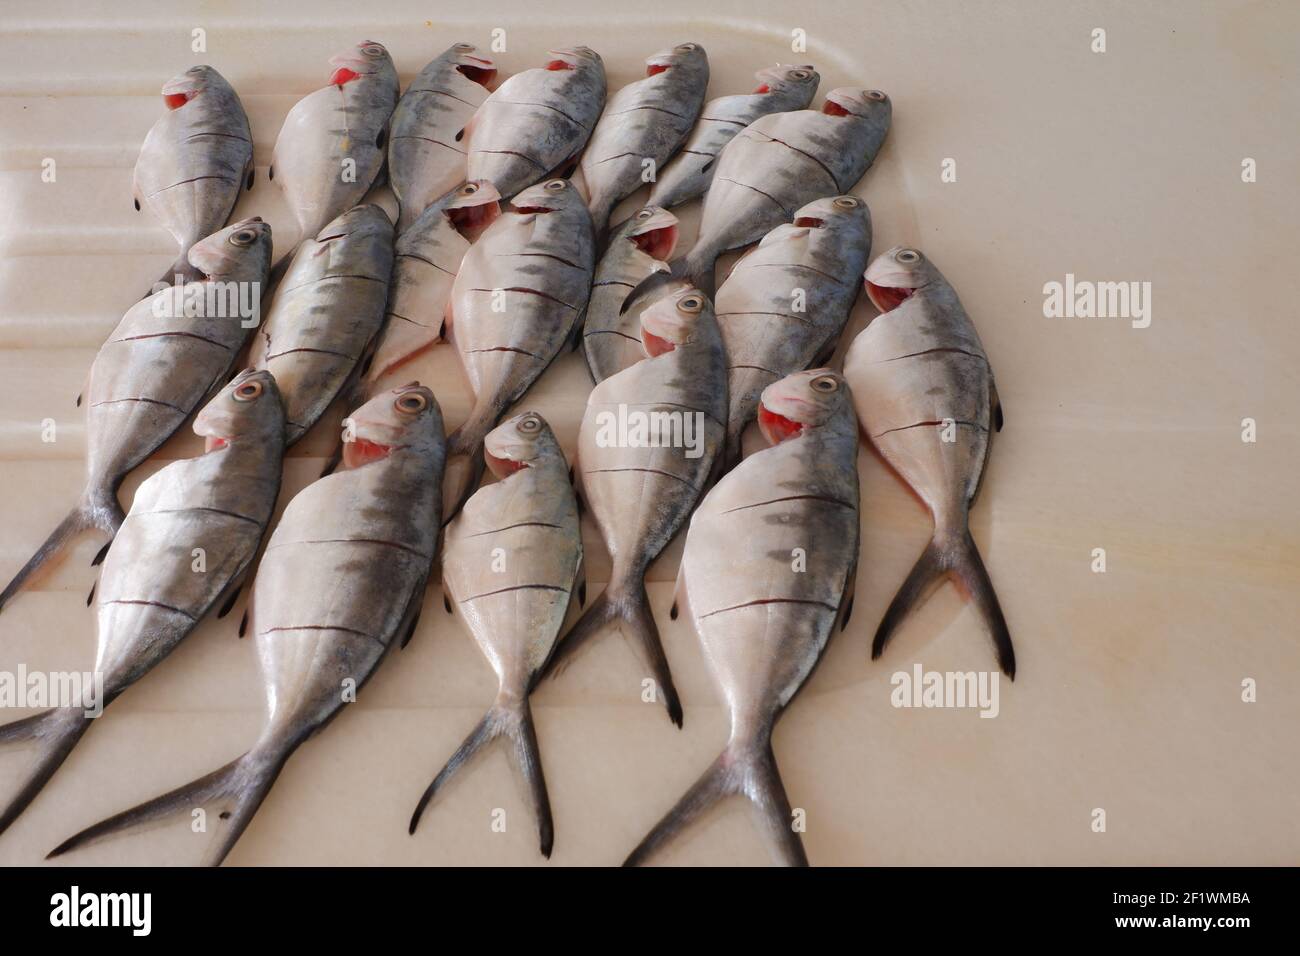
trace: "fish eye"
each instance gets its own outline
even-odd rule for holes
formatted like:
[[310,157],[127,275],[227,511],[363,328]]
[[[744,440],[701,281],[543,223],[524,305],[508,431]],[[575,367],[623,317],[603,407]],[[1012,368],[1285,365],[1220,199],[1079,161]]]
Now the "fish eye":
[[812,381],[811,386],[814,390],[823,393],[832,393],[838,390],[838,382],[834,376],[828,375],[823,375],[816,378]]
[[636,215],[636,219],[642,221],[650,219],[653,215],[653,210],[647,207],[639,211]]
[[881,91],[872,89],[864,91],[864,96],[869,99],[879,102],[884,102],[887,98],[886,94]]
[[236,387],[233,392],[233,397],[236,401],[243,402],[249,402],[253,401],[262,395],[264,391],[264,386],[262,382],[254,380],[250,380],[243,383]]
[[235,231],[229,238],[230,243],[237,246],[247,246],[253,243],[258,237],[258,232],[250,228]]
[[853,208],[857,206],[860,202],[854,197],[845,196],[834,199],[833,205],[839,208],[846,209]]
[[454,49],[464,52],[474,51],[475,47],[473,44],[465,42],[461,42],[454,45]]
[[474,195],[479,189],[479,185],[472,183],[467,183],[461,190],[461,195]]
[[692,52],[699,48],[695,43],[685,43],[676,47],[676,50],[680,52]]
[[375,44],[372,44],[361,47],[362,54],[368,57],[375,58],[383,56],[386,51],[381,45]]
[[800,69],[789,71],[788,76],[796,80],[805,80],[810,78],[812,74],[809,71]]
[[525,434],[533,434],[539,432],[541,428],[541,420],[535,416],[530,415],[520,420],[517,426],[518,430]]
[[556,179],[550,181],[545,184],[544,188],[549,191],[554,192],[558,192],[567,188],[567,182],[562,179]]
[[396,410],[404,414],[413,415],[428,407],[428,402],[425,396],[419,392],[409,392],[399,396],[394,403]]
[[898,252],[895,257],[898,262],[909,264],[919,262],[922,258],[921,254],[915,250],[911,249],[903,249]]
[[677,307],[680,311],[689,314],[697,314],[701,312],[703,307],[703,300],[699,295],[689,294],[678,300]]

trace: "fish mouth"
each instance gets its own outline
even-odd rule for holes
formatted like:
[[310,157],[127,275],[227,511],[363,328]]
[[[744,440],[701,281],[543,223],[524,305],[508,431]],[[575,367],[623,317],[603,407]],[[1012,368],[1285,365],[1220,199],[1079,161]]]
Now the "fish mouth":
[[821,112],[827,115],[839,117],[852,115],[850,111],[842,106],[828,99],[823,105]]
[[343,460],[346,467],[351,469],[388,458],[392,452],[405,446],[388,445],[361,438],[355,438],[351,441],[343,444]]
[[513,209],[517,214],[548,214],[554,211],[551,207],[537,206],[520,206],[511,204]]
[[646,69],[646,77],[652,77],[663,73],[673,68],[673,63],[659,62],[648,62]]
[[216,435],[207,435],[205,439],[204,453],[206,454],[223,449],[229,446],[231,440],[229,438]]
[[760,401],[757,419],[761,430],[770,445],[774,446],[801,435],[805,429],[805,424],[773,411]]
[[464,59],[475,61],[471,63],[465,62],[457,65],[456,70],[471,81],[487,88],[496,78],[498,71],[491,60],[468,56]]
[[916,287],[896,286],[881,286],[864,278],[864,285],[869,297],[873,303],[882,314],[893,310],[917,291]]
[[678,237],[678,230],[675,223],[650,230],[630,237],[633,244],[641,251],[659,261],[666,261],[671,254],[676,245]]
[[165,88],[162,94],[163,102],[169,110],[174,111],[181,108],[193,99],[199,94],[199,90],[191,88],[168,93]]
[[792,224],[797,227],[808,228],[822,228],[825,224],[825,220],[820,218],[812,217],[797,217]]
[[453,228],[469,242],[474,242],[490,224],[500,216],[501,210],[499,202],[494,200],[470,206],[456,207],[447,210],[446,215]]
[[667,338],[657,335],[643,326],[641,332],[641,337],[644,350],[651,359],[672,351],[676,349],[676,343]]
[[495,455],[485,449],[484,456],[487,466],[494,476],[500,479],[504,479],[522,470],[531,466],[528,462]]

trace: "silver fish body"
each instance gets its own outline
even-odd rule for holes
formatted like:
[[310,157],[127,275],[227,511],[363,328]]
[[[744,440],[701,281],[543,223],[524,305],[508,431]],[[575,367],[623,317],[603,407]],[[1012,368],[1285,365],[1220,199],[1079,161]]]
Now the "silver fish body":
[[[232,225],[196,243],[188,252],[188,262],[207,277],[204,281],[164,289],[133,305],[100,349],[92,365],[86,390],[78,401],[86,406],[87,452],[87,482],[79,502],[0,595],[2,608],[36,571],[81,533],[95,528],[112,538],[124,517],[115,493],[125,477],[166,441],[225,381],[256,323],[258,305],[269,262],[271,243],[270,226],[255,217]],[[226,314],[247,304],[250,315]]]
[[303,241],[295,251],[284,278],[278,286],[250,352],[249,364],[273,373],[286,403],[288,445],[297,441],[312,427],[348,382],[383,323],[393,265],[393,225],[379,206],[368,204],[352,208],[327,224],[315,238]]
[[717,315],[728,357],[728,461],[740,458],[742,433],[754,416],[762,392],[769,384],[794,372],[828,362],[859,292],[859,278],[869,258],[872,229],[867,204],[854,195],[816,200],[798,210],[792,222],[777,227],[739,261],[719,289],[716,301]]
[[717,159],[722,150],[741,130],[763,115],[807,109],[820,83],[820,76],[811,65],[797,66],[779,64],[759,71],[755,76],[760,84],[754,92],[717,98],[705,104],[697,124],[679,153],[660,170],[651,189],[649,205],[672,208],[704,195],[710,186]]
[[486,85],[496,74],[494,63],[470,43],[456,43],[426,66],[414,79],[393,111],[388,153],[390,183],[399,204],[398,235],[402,235],[429,205],[466,180],[466,153],[462,134],[480,105],[489,97]]
[[991,447],[992,433],[1002,427],[1002,413],[987,354],[955,291],[930,260],[914,249],[895,247],[873,261],[865,276],[868,294],[882,311],[854,340],[845,358],[845,374],[852,383],[862,427],[881,455],[925,503],[934,518],[934,536],[888,608],[873,641],[872,656],[877,658],[901,622],[934,586],[951,576],[971,597],[990,632],[1001,669],[1014,679],[1016,662],[1009,630],[992,584],[969,529],[969,509],[978,490]]
[[641,317],[648,357],[598,384],[589,396],[579,435],[578,465],[583,496],[599,528],[612,562],[609,583],[557,648],[556,661],[569,657],[597,634],[615,626],[631,640],[651,672],[672,721],[680,727],[683,716],[645,588],[646,571],[680,529],[705,489],[724,438],[726,409],[724,352],[711,304],[698,290],[688,288],[654,303]]
[[527,70],[511,76],[481,104],[466,133],[468,180],[490,179],[504,199],[511,199],[522,190],[545,179],[569,161],[576,160],[591,135],[605,103],[606,81],[603,62],[597,53],[582,46],[550,51],[555,58],[546,67]]
[[647,163],[652,174],[665,165],[683,143],[698,119],[709,80],[708,57],[702,45],[686,42],[647,59],[647,76],[620,89],[611,97],[595,127],[581,161],[593,223],[598,235],[603,235],[614,207],[646,182]]
[[[284,441],[284,412],[273,378],[265,371],[246,370],[234,379],[197,416],[193,430],[207,438],[208,451],[199,457],[171,463],[140,484],[130,510],[104,562],[97,588],[97,653],[94,671],[103,677],[102,695],[92,703],[104,708],[167,656],[226,594],[233,600],[270,522],[279,488]],[[0,833],[29,805],[93,722],[84,706],[62,706],[0,727],[0,743],[36,741],[37,760],[17,793],[0,812]]]
[[621,312],[625,299],[640,282],[656,272],[665,272],[677,238],[677,218],[665,210],[649,206],[642,209],[614,230],[596,269],[584,322],[583,339],[584,354],[594,381],[599,382],[645,357],[640,335],[640,310]]
[[796,373],[769,386],[763,395],[765,430],[773,445],[750,456],[713,486],[691,519],[680,571],[676,610],[686,613],[700,640],[706,663],[729,712],[731,731],[725,750],[702,777],[629,856],[627,865],[641,864],[715,802],[730,794],[742,794],[750,800],[778,860],[791,866],[808,863],[770,745],[773,726],[814,669],[837,623],[847,623],[859,548],[857,430],[848,389],[841,377],[825,369]]
[[[509,739],[513,760],[525,779],[538,826],[541,852],[549,858],[553,841],[553,823],[528,698],[537,677],[550,656],[572,600],[582,564],[582,540],[577,504],[564,455],[548,424],[536,413],[526,412],[498,426],[485,439],[485,456],[499,480],[480,489],[447,527],[443,555],[444,590],[497,675],[500,689],[491,708],[422,795],[409,826],[413,833],[426,806],[450,777],[487,743],[501,735]],[[504,554],[504,567],[497,561]]]
[[161,279],[170,285],[178,274],[186,281],[198,281],[201,277],[188,260],[188,251],[196,242],[224,227],[245,184],[252,186],[253,148],[249,123],[237,93],[216,69],[200,64],[173,78],[161,90],[167,110],[147,134],[135,167],[133,189],[137,209],[147,208],[171,233],[181,248],[177,261]]
[[215,772],[89,828],[62,843],[51,855],[58,855],[106,835],[199,806],[219,808],[217,836],[205,860],[208,864],[220,864],[243,832],[294,750],[341,711],[371,676],[387,651],[412,630],[436,550],[440,521],[439,483],[444,454],[441,416],[431,391],[414,384],[380,395],[352,414],[352,439],[346,447],[343,469],[311,484],[292,499],[271,536],[254,581],[248,623],[253,630],[267,696],[268,719],[260,738],[247,753]]

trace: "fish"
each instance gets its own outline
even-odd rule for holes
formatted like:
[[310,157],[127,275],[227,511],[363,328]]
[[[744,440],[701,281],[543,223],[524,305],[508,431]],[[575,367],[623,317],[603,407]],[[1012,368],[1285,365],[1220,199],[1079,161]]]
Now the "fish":
[[667,263],[678,238],[677,217],[661,208],[647,205],[615,229],[596,269],[584,322],[583,339],[584,353],[594,382],[600,382],[645,357],[640,337],[640,311],[621,312],[621,306],[631,290],[649,275],[669,270]]
[[[598,526],[612,562],[608,585],[558,645],[553,661],[556,673],[594,636],[614,626],[633,642],[651,672],[672,723],[682,726],[682,711],[644,584],[646,571],[680,529],[705,490],[724,440],[726,407],[724,349],[710,301],[699,290],[687,287],[654,303],[642,313],[642,338],[647,358],[597,384],[591,392],[580,427],[577,462],[583,497]],[[618,423],[627,422],[626,435]]]
[[867,294],[881,312],[853,341],[845,359],[845,375],[852,384],[862,428],[884,460],[918,496],[931,513],[934,524],[932,538],[887,609],[872,642],[872,659],[878,658],[904,618],[939,584],[951,577],[973,601],[991,636],[1000,668],[1013,680],[1016,672],[1015,653],[1007,622],[969,527],[969,510],[979,489],[991,448],[993,432],[1003,428],[1003,412],[989,361],[972,322],[953,288],[930,259],[914,248],[895,246],[872,262],[863,276]]
[[499,195],[490,181],[482,180],[459,185],[430,204],[396,241],[391,287],[379,340],[360,381],[357,405],[376,391],[383,379],[441,340],[445,313],[455,277],[471,244],[500,214]]
[[509,209],[491,224],[467,252],[454,281],[446,318],[447,336],[457,350],[475,398],[467,420],[449,437],[444,518],[452,518],[476,487],[483,470],[482,441],[513,402],[517,402],[567,344],[575,341],[591,288],[594,265],[594,242],[589,214],[583,198],[566,179],[554,179],[517,194]]
[[861,276],[869,258],[872,230],[868,205],[858,197],[846,195],[815,201],[799,209],[792,222],[776,227],[738,262],[718,291],[715,307],[728,358],[729,416],[727,446],[728,464],[740,460],[743,429],[753,420],[763,388],[795,371],[828,364],[859,292]]
[[691,520],[679,573],[673,615],[684,613],[699,637],[708,670],[722,695],[730,717],[730,737],[720,756],[631,853],[624,865],[642,865],[712,805],[728,795],[742,794],[750,801],[776,860],[786,865],[808,865],[772,748],[773,725],[812,673],[837,625],[842,630],[850,617],[859,551],[859,486],[856,466],[858,434],[850,390],[843,377],[826,368],[797,372],[767,386],[762,395],[757,418],[770,446],[749,456],[711,488]]
[[757,71],[755,78],[759,84],[753,92],[716,98],[704,105],[698,122],[680,152],[665,165],[652,185],[648,204],[672,208],[703,196],[709,188],[718,156],[725,145],[748,125],[763,115],[807,109],[820,83],[820,76],[812,65],[778,65]]
[[602,58],[585,45],[548,51],[553,58],[544,67],[529,69],[511,76],[483,102],[465,130],[464,140],[467,150],[467,179],[492,181],[503,199],[512,199],[523,190],[546,179],[578,159],[601,114],[606,98],[606,78]]
[[[1,610],[33,575],[81,534],[97,529],[111,540],[125,518],[116,494],[124,478],[172,436],[226,382],[256,323],[260,292],[267,275],[271,245],[270,226],[255,217],[228,226],[190,247],[187,261],[205,277],[203,281],[161,290],[131,306],[99,351],[91,367],[87,387],[76,403],[86,405],[87,480],[79,501],[0,594]],[[225,315],[232,307],[241,312],[245,298],[251,315]]]
[[427,805],[448,780],[481,749],[497,737],[508,737],[512,756],[526,782],[537,823],[541,853],[549,859],[553,845],[553,821],[528,697],[552,650],[578,586],[582,565],[582,540],[577,503],[565,457],[547,421],[534,412],[524,412],[499,425],[485,439],[486,462],[498,480],[478,491],[446,529],[443,562],[444,590],[497,674],[500,689],[490,709],[421,796],[409,825],[413,835]]
[[685,280],[710,296],[714,293],[716,260],[724,253],[757,242],[772,228],[793,218],[799,208],[815,199],[849,193],[869,168],[884,141],[891,123],[892,107],[889,97],[881,91],[842,87],[829,91],[821,110],[804,110],[763,115],[735,136],[720,152],[711,184],[705,199],[696,243],[685,255],[672,263],[670,274],[649,277],[625,302],[625,308],[676,280]]
[[254,177],[252,137],[249,122],[236,91],[214,67],[200,64],[170,79],[160,91],[166,110],[147,133],[134,169],[133,186],[135,210],[146,208],[173,235],[180,248],[177,260],[158,282],[170,286],[179,274],[184,282],[200,281],[200,275],[188,260],[188,250],[197,242],[225,226],[245,185],[251,189]]
[[696,43],[683,43],[646,59],[646,76],[622,88],[612,96],[596,125],[580,163],[589,198],[589,207],[598,238],[606,232],[610,214],[616,205],[654,177],[658,167],[666,163],[684,143],[699,116],[709,79],[709,62],[704,48]]
[[291,445],[303,437],[345,387],[383,323],[393,265],[393,225],[382,208],[371,204],[354,207],[327,224],[314,239],[306,240],[295,251],[249,352],[250,365],[270,370],[277,379],[286,407],[287,444]]
[[400,99],[392,116],[388,155],[390,185],[399,204],[398,235],[402,235],[430,204],[467,180],[466,150],[462,142],[464,129],[490,93],[487,88],[498,74],[494,63],[473,44],[461,42],[454,44],[432,61],[417,75]]
[[[97,651],[94,672],[104,680],[94,707],[105,708],[162,660],[220,603],[223,615],[232,605],[270,522],[280,486],[284,438],[284,409],[273,377],[266,371],[244,370],[199,412],[192,429],[206,440],[204,455],[170,463],[140,484],[122,527],[105,559],[97,588]],[[0,834],[25,810],[79,742],[94,720],[85,706],[70,705],[52,709],[0,727],[0,743],[36,741],[37,759],[21,787],[0,813]]]
[[276,141],[268,176],[278,183],[299,228],[294,244],[319,234],[325,225],[347,210],[359,204],[380,175],[386,157],[389,122],[398,101],[399,81],[393,61],[383,44],[367,40],[329,59],[334,70],[327,85],[299,100],[288,113]]
[[430,390],[414,383],[378,395],[349,416],[343,468],[308,485],[290,501],[268,542],[254,581],[247,620],[254,635],[266,694],[268,717],[260,737],[246,753],[208,775],[80,831],[50,852],[50,859],[114,833],[200,807],[215,809],[216,834],[203,861],[206,865],[220,865],[247,827],[289,758],[303,742],[325,726],[361,689],[393,645],[412,635],[435,555],[440,525],[440,480],[445,448],[440,410]]

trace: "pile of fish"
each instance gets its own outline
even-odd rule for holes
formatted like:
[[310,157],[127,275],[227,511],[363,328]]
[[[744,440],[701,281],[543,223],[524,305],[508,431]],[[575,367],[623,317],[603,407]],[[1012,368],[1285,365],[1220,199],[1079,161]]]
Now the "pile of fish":
[[[641,864],[723,796],[745,795],[776,861],[808,863],[772,748],[773,727],[851,614],[864,509],[857,480],[860,432],[933,514],[933,537],[883,616],[870,652],[877,658],[910,612],[942,579],[953,578],[979,609],[1003,672],[1016,673],[1010,632],[968,522],[1002,412],[988,357],[954,288],[921,250],[899,246],[871,260],[872,216],[857,190],[891,128],[891,98],[874,88],[836,87],[812,108],[821,77],[811,64],[762,68],[755,88],[706,101],[710,63],[702,45],[686,41],[646,57],[643,75],[610,92],[601,55],[583,45],[564,48],[498,84],[498,65],[471,43],[456,43],[430,61],[403,92],[386,47],[367,40],[329,59],[327,82],[288,111],[267,176],[282,190],[293,222],[286,250],[273,262],[271,227],[257,216],[226,225],[253,176],[252,132],[234,88],[211,66],[194,67],[162,86],[164,112],[145,138],[134,174],[135,204],[175,236],[181,256],[145,299],[131,305],[94,360],[86,387],[87,479],[81,498],[0,595],[0,609],[84,532],[106,536],[94,600],[105,705],[147,674],[214,610],[223,618],[250,589],[239,633],[253,633],[268,701],[264,728],[241,757],[195,781],[78,832],[50,854],[201,806],[219,811],[207,862],[220,863],[239,839],[293,752],[341,711],[394,647],[411,640],[431,576],[498,676],[496,699],[415,804],[411,833],[443,787],[475,754],[501,737],[526,785],[542,854],[550,857],[555,835],[530,693],[604,632],[623,633],[675,725],[685,719],[645,582],[650,567],[680,533],[686,536],[670,617],[689,621],[731,719],[722,754],[627,858]],[[35,762],[0,810],[0,833],[31,804],[90,726],[84,707],[61,706],[0,727],[0,742],[35,743]],[[564,352],[581,348],[594,383],[575,436],[518,405]],[[346,413],[336,454],[273,523],[284,454],[337,405]],[[473,403],[456,429],[443,430],[444,383],[402,381],[420,355],[449,346],[459,358]],[[125,514],[116,494],[125,477],[191,420],[204,453],[168,465],[143,482]],[[587,603],[582,515],[596,526],[611,561],[606,586]],[[861,287],[879,311],[833,367]],[[701,204],[699,235],[679,256],[677,206]],[[746,250],[719,286],[718,258]],[[617,215],[638,192],[644,205]],[[201,547],[206,573],[190,568]]]

